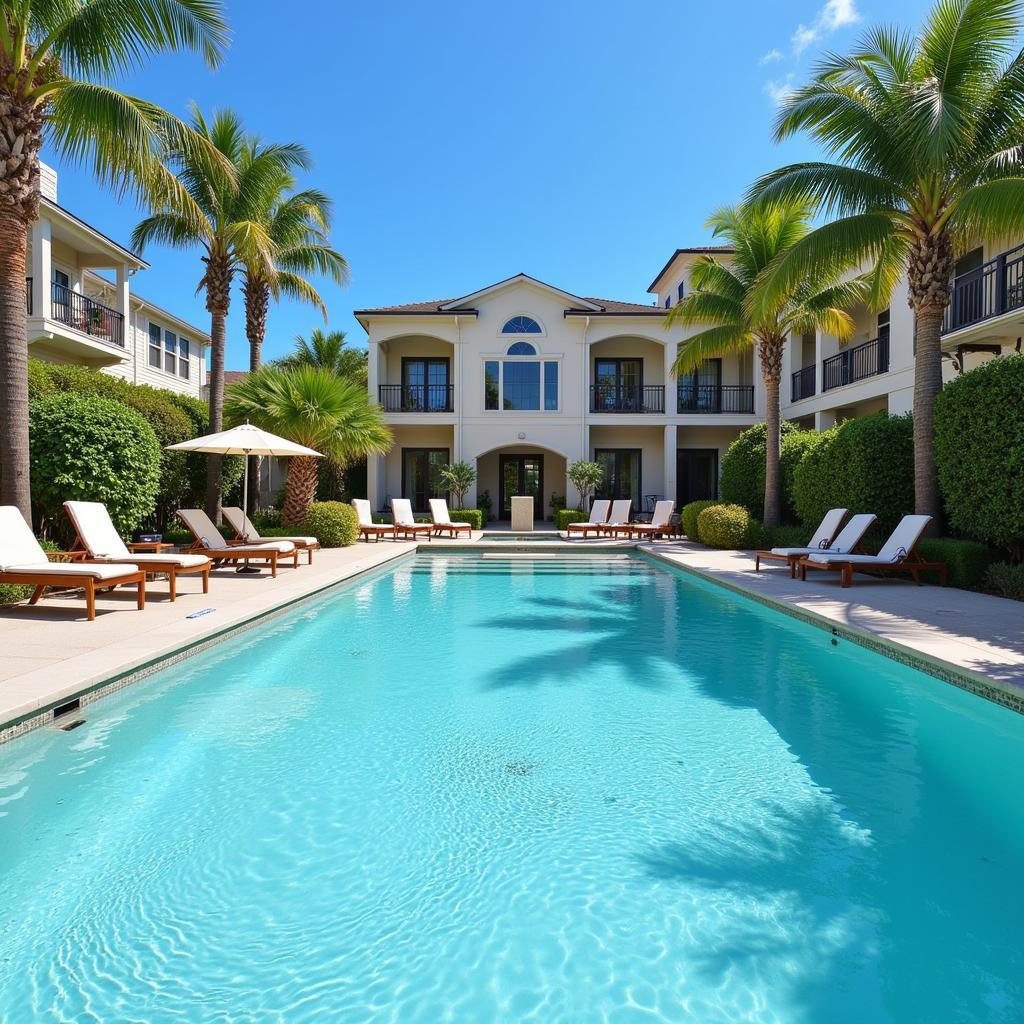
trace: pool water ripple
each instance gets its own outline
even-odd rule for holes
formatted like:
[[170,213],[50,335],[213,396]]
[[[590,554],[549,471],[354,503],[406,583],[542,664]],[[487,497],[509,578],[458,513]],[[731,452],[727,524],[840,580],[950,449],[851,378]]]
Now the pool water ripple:
[[1024,832],[1015,789],[1024,769],[1024,718],[794,621],[641,561],[490,564],[467,556],[426,556],[198,656],[88,709],[87,724],[72,733],[35,732],[0,750],[0,1020],[23,1022],[331,1021],[354,1022],[757,1022],[763,1024],[1024,1020],[1024,959],[1018,939]]

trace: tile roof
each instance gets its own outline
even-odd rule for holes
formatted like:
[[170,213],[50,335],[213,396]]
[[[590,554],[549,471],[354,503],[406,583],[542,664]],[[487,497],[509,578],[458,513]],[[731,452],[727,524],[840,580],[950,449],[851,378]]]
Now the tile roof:
[[224,370],[224,381],[225,385],[236,383],[245,379],[248,375],[248,371],[228,370]]
[[[456,299],[443,299],[427,302],[408,303],[400,305],[363,309],[356,311],[356,315],[365,314],[413,313],[439,313],[442,306],[457,301]],[[584,296],[579,296],[587,302],[604,307],[604,310],[610,313],[624,313],[633,312],[648,313],[657,308],[649,304],[641,304]],[[570,310],[594,313],[578,307],[569,307]],[[456,311],[450,309],[449,314]]]

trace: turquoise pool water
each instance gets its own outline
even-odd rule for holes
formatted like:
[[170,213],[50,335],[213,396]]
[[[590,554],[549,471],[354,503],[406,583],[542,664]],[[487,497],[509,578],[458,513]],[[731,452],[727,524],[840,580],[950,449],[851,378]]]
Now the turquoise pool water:
[[1023,1020],[1024,718],[815,630],[643,562],[537,561],[425,556],[195,658],[87,709],[87,724],[70,733],[41,730],[0,749],[0,1019],[11,1022],[521,1022],[763,1022],[773,1024],[1016,1022]]

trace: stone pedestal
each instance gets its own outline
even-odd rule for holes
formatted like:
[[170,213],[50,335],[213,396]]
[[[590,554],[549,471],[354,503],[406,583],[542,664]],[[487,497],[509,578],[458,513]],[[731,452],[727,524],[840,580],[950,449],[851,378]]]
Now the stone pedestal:
[[534,499],[529,496],[514,496],[510,498],[511,506],[511,528],[513,532],[530,532],[534,530]]

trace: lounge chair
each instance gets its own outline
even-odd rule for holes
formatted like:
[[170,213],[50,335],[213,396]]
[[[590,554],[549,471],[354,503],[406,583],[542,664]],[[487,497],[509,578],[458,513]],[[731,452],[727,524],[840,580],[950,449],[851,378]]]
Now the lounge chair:
[[433,524],[417,523],[414,519],[409,499],[392,498],[392,508],[395,536],[402,536],[414,539],[420,534],[425,534],[428,540],[432,539],[434,528]]
[[377,524],[373,522],[370,504],[367,499],[353,499],[352,504],[356,511],[359,521],[360,535],[368,542],[371,536],[377,541],[383,536],[389,536],[393,539],[397,538],[394,524]]
[[671,521],[675,508],[675,501],[664,499],[656,502],[650,523],[632,523],[611,527],[611,534],[616,537],[623,535],[630,539],[637,538],[647,538],[652,540],[661,537],[671,536],[673,532]]
[[176,601],[177,576],[202,574],[203,593],[209,593],[209,575],[213,564],[207,556],[198,554],[138,553],[129,549],[134,546],[125,544],[113,524],[105,505],[97,502],[65,501],[64,506],[77,537],[71,551],[83,550],[87,562],[109,564],[133,564],[147,574],[166,573],[168,577],[170,601]]
[[590,533],[599,534],[600,529],[604,527],[608,519],[611,503],[610,499],[594,499],[591,509],[589,519],[585,522],[569,523],[567,529],[567,534],[570,538],[575,532],[586,538]]
[[177,515],[194,536],[194,543],[185,553],[206,553],[216,565],[225,562],[239,562],[262,561],[269,564],[272,577],[276,577],[278,562],[290,556],[294,567],[298,568],[298,551],[290,541],[273,541],[255,545],[237,545],[225,540],[203,509],[178,509]]
[[938,572],[941,586],[946,586],[948,572],[945,564],[925,561],[915,549],[932,517],[925,515],[906,515],[900,522],[877,554],[840,554],[829,551],[816,553],[805,556],[799,561],[801,581],[805,579],[807,569],[831,570],[841,572],[841,587],[850,587],[854,571],[880,571],[884,570],[910,572],[916,585],[923,585],[919,575],[923,571],[933,571]]
[[316,538],[311,536],[292,536],[263,538],[240,507],[222,507],[223,515],[236,534],[235,540],[245,544],[254,544],[261,545],[278,541],[284,541],[291,542],[299,552],[305,551],[307,555],[307,564],[312,564],[313,551],[320,549],[320,544]]
[[[145,572],[133,564],[106,565],[102,564],[51,562],[16,506],[1,506],[0,511],[0,583],[31,586],[35,588],[28,604],[34,605],[38,602],[46,587],[65,587],[80,586],[84,589],[88,621],[95,620],[95,595],[97,591],[114,588],[121,585],[135,585],[137,589],[137,608],[142,611],[145,606]],[[50,553],[55,557],[69,557],[64,554]]]
[[[755,552],[755,571],[759,571],[761,562],[770,560],[786,562],[789,566],[791,578],[795,578],[797,565],[801,557],[822,550],[831,549],[840,525],[847,512],[846,508],[834,508],[827,512],[806,547],[779,547]],[[836,546],[835,550],[853,551],[868,527],[866,525],[856,540],[851,541],[847,538],[842,548]],[[867,525],[874,521],[873,515]]]
[[607,522],[601,525],[598,531],[598,535],[606,533],[610,536],[614,535],[616,527],[628,526],[630,522],[631,507],[632,503],[631,499],[619,499],[613,501]]
[[471,539],[472,535],[472,525],[464,522],[451,522],[446,499],[436,498],[428,501],[434,534],[439,536],[446,531],[451,537],[455,538],[464,531]]

